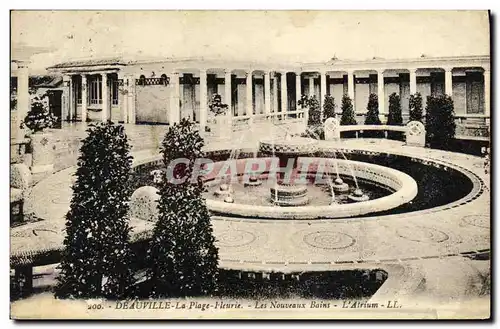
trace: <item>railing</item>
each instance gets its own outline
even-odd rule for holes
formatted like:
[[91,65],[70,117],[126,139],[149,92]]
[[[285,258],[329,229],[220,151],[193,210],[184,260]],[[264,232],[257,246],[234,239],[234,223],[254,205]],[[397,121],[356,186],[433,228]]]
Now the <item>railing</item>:
[[372,130],[393,131],[405,132],[407,131],[407,127],[406,126],[384,125],[342,125],[338,128],[340,132],[349,131],[357,131]]
[[488,125],[488,120],[489,122],[490,117],[489,115],[479,114],[455,114],[455,119],[457,124],[469,125],[486,126]]
[[342,132],[355,131],[356,135],[356,138],[359,138],[359,132],[376,130],[377,131],[384,131],[385,138],[388,138],[388,131],[402,132],[406,134],[408,130],[409,129],[405,126],[385,125],[342,125],[338,128],[340,132]]
[[458,139],[483,140],[488,140],[490,136],[490,131],[489,126],[490,116],[482,114],[455,114],[456,131],[456,135]]
[[276,122],[286,121],[287,122],[292,121],[292,122],[298,119],[303,119],[304,115],[304,110],[299,111],[277,112],[265,113],[261,113],[252,115],[232,116],[233,126],[237,126],[243,124],[250,124],[258,122],[263,122],[267,121]]

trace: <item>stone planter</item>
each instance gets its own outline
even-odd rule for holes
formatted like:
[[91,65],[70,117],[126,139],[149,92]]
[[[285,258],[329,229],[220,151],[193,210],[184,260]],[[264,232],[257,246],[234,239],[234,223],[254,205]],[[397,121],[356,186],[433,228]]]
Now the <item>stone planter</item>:
[[325,120],[324,125],[324,130],[325,140],[339,140],[340,138],[340,129],[339,131],[340,124],[339,120],[338,120],[334,118],[329,118]]
[[31,140],[32,154],[31,170],[33,177],[33,181],[38,181],[42,179],[48,175],[52,174],[54,170],[54,142],[53,135],[48,131],[44,131],[35,133],[30,136]]
[[417,121],[412,121],[407,124],[406,143],[406,144],[410,146],[425,147],[426,139],[426,132],[425,127],[421,122]]
[[219,139],[228,140],[232,138],[232,122],[230,117],[226,115],[220,115],[215,117],[215,133],[214,135]]

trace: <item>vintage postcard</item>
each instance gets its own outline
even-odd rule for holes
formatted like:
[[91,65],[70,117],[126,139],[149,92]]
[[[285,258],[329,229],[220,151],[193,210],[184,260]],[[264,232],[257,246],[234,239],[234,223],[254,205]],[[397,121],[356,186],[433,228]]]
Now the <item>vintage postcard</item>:
[[11,11],[10,145],[10,309],[12,319],[487,319],[491,317],[490,110],[491,99],[490,12],[484,11],[15,11]]

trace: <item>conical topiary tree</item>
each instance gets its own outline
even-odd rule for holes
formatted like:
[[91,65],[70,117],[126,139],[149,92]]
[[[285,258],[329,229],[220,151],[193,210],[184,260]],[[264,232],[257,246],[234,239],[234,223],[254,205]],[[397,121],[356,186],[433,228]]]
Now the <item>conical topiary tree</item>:
[[335,118],[336,115],[335,110],[336,106],[335,105],[335,100],[333,96],[329,95],[325,95],[323,107],[323,121],[324,121],[329,118]]
[[[356,122],[354,110],[351,98],[346,94],[344,94],[342,98],[341,107],[342,114],[341,115],[340,124],[343,125],[357,125],[357,122]],[[353,137],[355,136],[355,132],[342,132],[341,135],[343,137]]]
[[351,98],[346,94],[344,94],[342,98],[341,110],[342,110],[341,120],[340,124],[343,125],[356,125],[357,123],[355,117],[355,115]]
[[316,96],[310,96],[308,100],[309,115],[308,116],[308,126],[313,127],[315,127],[321,124],[321,114],[319,101],[316,98]]
[[[387,122],[387,125],[394,125],[401,126],[403,122],[401,104],[399,95],[393,92],[389,97],[389,110]],[[403,140],[403,134],[400,132],[388,131],[388,137],[392,139]]]
[[409,120],[412,121],[418,121],[422,122],[423,114],[422,98],[421,94],[417,92],[417,93],[410,95],[409,102],[409,113],[410,117]]
[[[195,160],[203,157],[202,149],[204,142],[190,121],[183,118],[179,124],[174,124],[167,133],[162,143],[162,151],[164,164],[167,168],[167,172],[160,186],[159,217],[156,223],[147,256],[149,265],[147,275],[151,285],[151,296],[161,296],[176,297],[209,295],[215,292],[217,284],[218,270],[218,250],[215,245],[215,240],[208,210],[202,195],[204,189],[202,181],[198,179],[193,180]],[[178,159],[186,159],[184,164],[168,166]]]
[[55,295],[62,298],[86,298],[97,297],[122,298],[126,296],[133,282],[133,275],[131,267],[132,255],[129,243],[130,229],[128,222],[128,216],[130,192],[129,183],[132,159],[129,153],[130,147],[122,126],[109,123],[99,123],[90,127],[88,135],[83,141],[78,162],[70,209],[66,216],[66,234],[60,267],[61,271]]
[[[379,117],[378,98],[377,94],[372,93],[369,96],[367,107],[367,111],[365,119],[365,125],[382,125]],[[363,134],[364,137],[374,138],[383,137],[383,131],[371,130],[373,131],[364,131]]]
[[456,124],[455,121],[454,104],[452,98],[448,95],[440,95],[436,96],[427,96],[426,117],[426,140],[429,145],[434,148],[439,148],[446,149],[450,147],[455,135]]

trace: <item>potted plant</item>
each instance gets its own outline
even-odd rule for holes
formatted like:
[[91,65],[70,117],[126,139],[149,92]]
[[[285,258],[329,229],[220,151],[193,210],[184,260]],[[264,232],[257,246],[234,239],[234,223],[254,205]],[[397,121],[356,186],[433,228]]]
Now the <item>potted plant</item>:
[[30,137],[31,141],[32,157],[32,161],[31,170],[35,180],[53,171],[54,160],[53,147],[54,147],[52,135],[48,129],[52,128],[58,119],[49,111],[48,96],[46,93],[42,94],[37,94],[33,93],[31,99],[31,107],[24,120],[24,126],[29,129],[32,133]]
[[216,134],[220,137],[230,138],[231,128],[231,120],[225,115],[228,110],[229,106],[223,103],[221,95],[217,94],[213,94],[210,101],[209,106],[210,111],[213,117],[213,121],[215,121],[216,130]]

